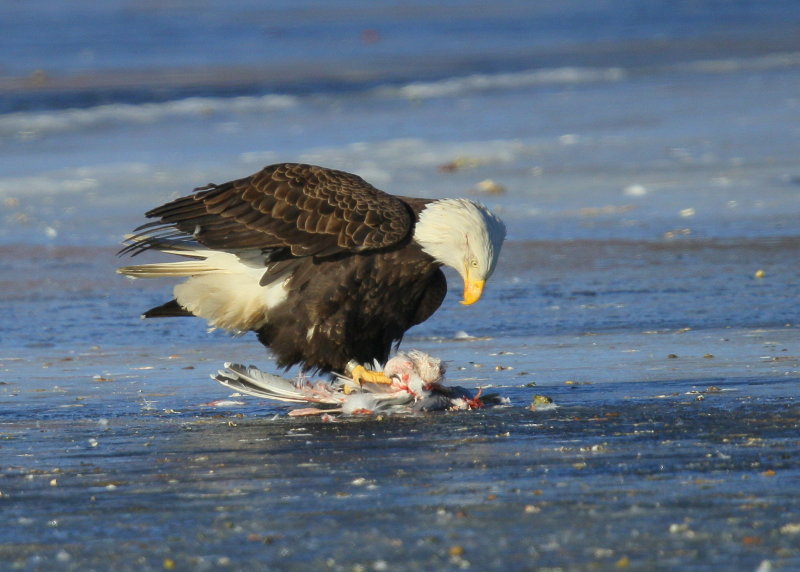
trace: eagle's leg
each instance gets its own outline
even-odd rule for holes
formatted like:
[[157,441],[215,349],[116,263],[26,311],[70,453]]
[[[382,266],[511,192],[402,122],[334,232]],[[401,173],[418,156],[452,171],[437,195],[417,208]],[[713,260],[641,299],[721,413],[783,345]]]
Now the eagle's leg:
[[392,384],[394,380],[382,372],[371,370],[364,367],[363,365],[357,364],[347,368],[347,373],[356,383],[361,384],[366,382],[370,383],[385,384]]

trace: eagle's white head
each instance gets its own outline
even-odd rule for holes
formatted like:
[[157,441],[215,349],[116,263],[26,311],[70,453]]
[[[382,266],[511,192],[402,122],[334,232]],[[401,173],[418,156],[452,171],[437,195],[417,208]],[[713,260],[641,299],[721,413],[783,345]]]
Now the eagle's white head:
[[486,281],[494,271],[506,233],[505,224],[482,204],[466,199],[443,199],[431,202],[421,212],[414,233],[414,239],[426,253],[442,264],[452,267],[459,273],[464,282],[464,291],[463,304],[472,304],[480,299]]

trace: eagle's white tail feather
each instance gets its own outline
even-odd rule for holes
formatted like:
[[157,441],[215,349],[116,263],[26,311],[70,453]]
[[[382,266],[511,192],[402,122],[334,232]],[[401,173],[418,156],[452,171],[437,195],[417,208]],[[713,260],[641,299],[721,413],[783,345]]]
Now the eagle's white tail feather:
[[215,273],[207,273],[193,276],[184,282],[175,286],[173,293],[179,305],[195,315],[206,319],[210,326],[237,332],[244,332],[257,329],[265,323],[269,307],[265,299],[265,293],[268,289],[260,286],[257,279],[246,280],[242,275]]
[[195,315],[206,319],[211,327],[223,329],[239,333],[260,328],[267,322],[270,309],[284,302],[287,296],[285,283],[288,276],[283,276],[264,286],[260,282],[266,270],[264,255],[258,250],[235,253],[196,248],[182,250],[165,248],[166,253],[192,258],[186,261],[149,264],[119,268],[117,272],[136,278],[189,277],[186,281],[175,286],[173,293],[179,305]]

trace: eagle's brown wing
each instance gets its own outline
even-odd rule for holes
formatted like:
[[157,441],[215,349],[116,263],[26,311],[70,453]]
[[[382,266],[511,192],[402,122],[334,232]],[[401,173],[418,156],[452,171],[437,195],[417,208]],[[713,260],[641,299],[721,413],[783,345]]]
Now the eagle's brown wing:
[[293,256],[328,256],[347,251],[354,252],[385,248],[402,241],[411,231],[413,216],[409,206],[399,199],[377,189],[356,175],[315,166],[288,163],[269,166],[249,177],[218,185],[213,184],[197,189],[195,193],[172,201],[146,213],[146,217],[159,219],[136,229],[139,234],[132,237],[126,250],[134,254],[150,248],[157,248],[166,241],[192,239],[212,249],[233,250],[254,248],[269,249],[289,249]]

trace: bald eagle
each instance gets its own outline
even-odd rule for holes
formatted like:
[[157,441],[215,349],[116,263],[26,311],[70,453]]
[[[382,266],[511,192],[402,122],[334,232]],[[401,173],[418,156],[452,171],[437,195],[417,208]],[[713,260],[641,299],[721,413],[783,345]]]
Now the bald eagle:
[[385,381],[384,377],[363,367],[375,362],[384,363],[409,328],[428,319],[442,303],[448,287],[441,266],[452,266],[464,280],[463,304],[473,304],[481,297],[486,280],[493,274],[505,235],[504,223],[484,206],[468,199],[428,199],[392,196],[374,187],[356,175],[312,165],[286,163],[269,166],[251,176],[218,185],[211,184],[145,213],[155,220],[136,229],[120,252],[135,255],[150,249],[184,257],[184,261],[126,266],[117,271],[133,278],[187,277],[174,288],[174,299],[143,314],[145,318],[184,316],[204,317],[211,327],[237,332],[256,331],[259,341],[271,349],[280,368],[299,364],[304,371],[343,372],[368,381]]

